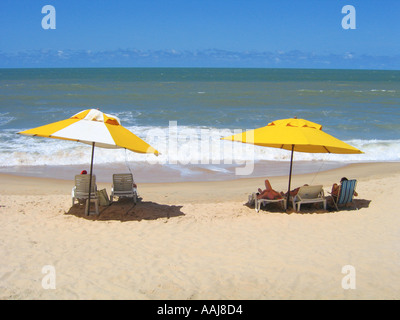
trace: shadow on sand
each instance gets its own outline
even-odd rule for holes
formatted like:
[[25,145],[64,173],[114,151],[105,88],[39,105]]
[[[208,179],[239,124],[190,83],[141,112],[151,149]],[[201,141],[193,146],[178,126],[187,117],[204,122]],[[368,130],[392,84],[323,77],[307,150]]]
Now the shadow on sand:
[[[333,204],[328,201],[327,206],[327,210],[323,209],[320,203],[314,204],[305,204],[301,205],[301,208],[299,212],[296,212],[292,207],[291,202],[287,211],[283,210],[280,204],[276,203],[267,204],[266,206],[261,206],[260,213],[264,212],[265,213],[282,213],[293,214],[291,213],[300,214],[318,214],[331,213],[343,211],[357,211],[363,208],[368,208],[372,200],[360,199],[354,199],[352,203],[345,206],[339,206],[339,211],[337,211]],[[244,205],[250,208],[254,209],[254,204],[252,205],[245,203]]]
[[[115,202],[108,206],[99,206],[99,215],[94,214],[91,212],[89,216],[85,215],[85,206],[83,205],[76,204],[70,208],[66,215],[71,215],[88,220],[99,221],[119,221],[123,222],[130,221],[153,220],[164,218],[171,218],[185,215],[181,210],[182,206],[168,205],[160,204],[148,201],[144,201],[138,200],[137,204],[134,204],[131,199],[120,199],[119,201]],[[90,209],[94,211],[93,204]]]

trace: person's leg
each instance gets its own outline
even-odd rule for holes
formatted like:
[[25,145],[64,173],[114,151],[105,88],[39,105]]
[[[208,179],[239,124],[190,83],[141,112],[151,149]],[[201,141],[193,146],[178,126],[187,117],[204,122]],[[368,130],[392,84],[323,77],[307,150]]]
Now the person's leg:
[[273,190],[270,183],[268,179],[265,180],[265,185],[267,190]]

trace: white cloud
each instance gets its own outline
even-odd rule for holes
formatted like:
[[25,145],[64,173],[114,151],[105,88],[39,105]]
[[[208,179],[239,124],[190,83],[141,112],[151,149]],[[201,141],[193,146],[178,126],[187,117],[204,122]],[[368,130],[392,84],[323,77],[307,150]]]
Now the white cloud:
[[275,67],[294,68],[348,68],[357,69],[361,68],[378,69],[400,69],[400,55],[394,56],[383,56],[359,55],[349,52],[341,54],[318,54],[311,52],[304,52],[296,50],[287,52],[283,51],[272,52],[246,51],[241,52],[217,49],[212,49],[192,51],[179,51],[174,49],[164,50],[154,50],[122,49],[106,51],[78,50],[61,49],[57,50],[44,50],[33,50],[10,53],[0,52],[0,67],[131,67],[250,67],[271,68]]

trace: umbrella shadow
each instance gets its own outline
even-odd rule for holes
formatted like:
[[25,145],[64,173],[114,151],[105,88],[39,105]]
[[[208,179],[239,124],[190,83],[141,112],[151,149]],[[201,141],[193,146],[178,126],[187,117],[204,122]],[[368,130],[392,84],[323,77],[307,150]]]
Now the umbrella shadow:
[[[339,211],[351,211],[358,210],[364,208],[368,208],[371,202],[371,200],[363,199],[353,199],[353,202],[343,206],[339,206]],[[331,210],[336,211],[336,207]]]
[[[279,213],[285,213],[285,211],[286,210],[282,209],[282,205],[279,203],[269,203],[265,205],[266,206],[261,205],[260,212],[264,212]],[[254,210],[255,208],[254,204],[250,204],[247,202],[248,203],[244,203],[243,205],[249,208]]]
[[134,204],[131,199],[120,199],[119,201],[115,202],[108,206],[99,206],[99,215],[94,214],[86,215],[85,212],[85,206],[83,205],[76,204],[70,208],[66,215],[71,215],[88,220],[99,221],[116,221],[125,222],[130,221],[153,220],[183,216],[185,215],[181,210],[182,206],[169,205],[154,203],[156,202],[138,200],[137,204]]
[[[276,203],[270,203],[265,206],[261,206],[260,212],[267,213],[271,213],[304,214],[325,214],[335,212],[346,211],[355,211],[359,210],[363,208],[368,208],[372,200],[360,199],[354,199],[352,203],[348,204],[345,206],[339,206],[339,211],[337,211],[333,204],[332,205],[328,202],[326,210],[322,208],[320,203],[312,204],[303,204],[300,211],[295,211],[290,205],[287,211],[283,210],[280,204]],[[247,206],[249,208],[254,209],[254,204],[245,203],[244,206]]]
[[304,204],[301,206],[301,210],[300,212],[296,212],[293,210],[290,211],[290,213],[312,214],[313,213],[318,214],[335,213],[343,211],[357,211],[363,208],[368,208],[371,202],[371,200],[361,199],[353,199],[353,202],[345,205],[339,205],[339,210],[336,210],[336,208],[333,204],[328,201],[326,210],[322,209],[320,204]]

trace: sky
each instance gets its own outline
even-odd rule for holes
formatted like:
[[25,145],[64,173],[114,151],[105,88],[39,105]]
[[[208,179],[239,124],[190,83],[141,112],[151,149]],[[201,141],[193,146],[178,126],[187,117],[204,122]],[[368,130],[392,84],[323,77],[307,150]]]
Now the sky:
[[[262,67],[389,69],[400,70],[400,1],[395,0],[199,0],[47,0],[0,0],[0,67]],[[55,10],[55,29],[44,29],[41,21],[47,17],[48,11],[42,12],[44,5],[52,5]],[[351,5],[355,10],[349,21],[349,11],[341,12],[345,5]],[[355,22],[355,29],[345,29],[341,23],[344,18],[346,23]]]

